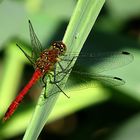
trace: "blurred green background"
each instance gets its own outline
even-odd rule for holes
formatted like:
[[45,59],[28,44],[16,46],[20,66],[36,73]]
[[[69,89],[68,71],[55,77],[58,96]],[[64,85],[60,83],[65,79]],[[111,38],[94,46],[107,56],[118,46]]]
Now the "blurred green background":
[[[58,100],[49,120],[49,124],[45,126],[39,138],[40,140],[51,139],[65,139],[112,140],[140,140],[140,134],[139,132],[140,128],[140,84],[139,80],[140,78],[139,74],[140,68],[139,64],[140,56],[140,0],[107,0],[83,48],[82,52],[101,52],[120,51],[124,50],[132,53],[134,57],[134,61],[130,64],[124,67],[106,72],[103,73],[106,74],[120,77],[127,81],[125,85],[117,87],[112,87],[99,84],[98,88],[92,88],[79,90],[79,88],[74,90],[70,89],[66,93],[71,97],[68,99],[62,94]],[[11,1],[0,1],[0,4],[0,65],[0,113],[1,119],[4,114],[8,106],[16,95],[24,86],[31,77],[34,70],[20,50],[16,47],[16,43],[23,45],[25,50],[30,53],[31,48],[28,27],[28,19],[30,19],[39,38],[45,49],[49,44],[49,43],[55,40],[62,40],[64,34],[69,21],[77,2],[76,0],[35,0],[37,1],[30,0],[26,0],[19,1],[15,0]],[[17,140],[22,138],[30,120],[34,108],[37,102],[38,97],[42,87],[36,84],[31,90],[13,116],[5,123],[0,123],[0,140],[10,139]]]

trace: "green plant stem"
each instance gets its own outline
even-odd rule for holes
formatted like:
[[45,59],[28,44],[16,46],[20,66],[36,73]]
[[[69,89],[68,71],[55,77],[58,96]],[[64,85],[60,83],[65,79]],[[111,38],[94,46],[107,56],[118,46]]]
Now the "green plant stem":
[[[63,40],[63,41],[66,45],[68,48],[68,52],[72,53],[73,51],[80,52],[81,49],[92,27],[103,5],[105,1],[106,0],[79,0],[76,7],[74,12],[72,16],[69,24],[64,37]],[[49,97],[46,101],[44,101],[42,95],[41,95],[37,105],[34,113],[27,129],[23,139],[26,140],[36,140],[38,137],[47,120],[48,120],[49,115],[53,108],[55,104],[58,97],[59,93],[58,94],[54,94],[54,95]],[[56,86],[54,85],[49,85],[48,84],[47,89],[48,96],[57,91],[58,90]],[[68,76],[66,77],[64,82],[66,82],[68,77]],[[44,90],[42,93],[43,94]]]

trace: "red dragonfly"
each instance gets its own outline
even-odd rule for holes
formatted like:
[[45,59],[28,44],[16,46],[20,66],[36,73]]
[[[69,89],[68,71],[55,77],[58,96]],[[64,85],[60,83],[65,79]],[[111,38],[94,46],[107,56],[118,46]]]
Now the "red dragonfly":
[[[14,112],[23,98],[29,90],[38,80],[38,79],[43,77],[46,73],[50,73],[50,71],[53,71],[54,67],[55,64],[59,61],[59,57],[65,54],[66,50],[66,47],[64,43],[60,42],[53,42],[50,48],[46,49],[40,53],[40,54],[37,60],[35,61],[32,59],[33,57],[28,56],[22,49],[18,44],[18,46],[24,53],[31,62],[32,63],[33,63],[35,67],[35,71],[31,79],[19,94],[11,104],[8,109],[4,116],[3,121],[6,121]],[[40,47],[41,43],[40,45],[39,41],[36,36],[33,29],[31,22],[29,20],[29,25],[31,40],[33,46],[37,46],[36,45]],[[36,55],[38,53],[34,53],[31,55]],[[40,50],[35,50],[38,51],[40,52]],[[37,56],[33,56],[35,57]]]
[[[48,48],[44,50],[43,51],[42,46],[35,33],[32,25],[30,21],[29,22],[29,28],[30,32],[31,44],[33,48],[31,57],[26,53],[24,51],[19,45],[17,45],[29,60],[34,66],[35,67],[35,71],[31,79],[19,94],[13,101],[9,107],[3,119],[3,121],[5,121],[10,118],[10,117],[14,112],[19,105],[23,98],[27,93],[32,86],[41,78],[42,78],[44,84],[46,85],[46,83],[44,80],[45,75],[48,74],[53,71],[54,73],[54,81],[51,81],[51,83],[55,84],[61,92],[62,92],[68,97],[63,91],[58,84],[59,82],[61,85],[61,82],[64,78],[71,70],[70,64],[71,64],[74,59],[78,57],[79,61],[80,59],[85,64],[95,61],[95,62],[99,62],[103,60],[107,60],[106,64],[98,67],[95,70],[99,72],[106,71],[104,70],[111,69],[125,65],[129,63],[133,60],[133,56],[128,52],[112,53],[114,54],[108,53],[104,53],[96,57],[92,54],[82,54],[78,55],[74,54],[70,54],[66,53],[67,48],[65,44],[64,43],[60,41],[56,41],[51,44],[50,48]],[[109,76],[91,74],[83,72],[75,71],[74,71],[76,74],[76,78],[77,76],[79,80],[80,78],[80,82],[84,82],[87,81],[83,78],[88,78],[92,80],[100,80],[104,82],[102,83],[106,83],[112,85],[121,85],[125,83],[121,78]],[[72,58],[67,65],[64,69],[60,63],[60,59],[62,62],[61,56],[66,56],[70,55]],[[56,73],[56,64],[60,64],[59,65],[62,70]],[[59,75],[63,74],[59,80],[56,80],[56,76],[60,76]],[[115,59],[108,59],[110,55],[113,56],[113,54]],[[122,60],[126,60],[124,61],[122,63]],[[117,66],[115,65],[117,62]],[[107,66],[104,65],[108,64],[107,65]]]

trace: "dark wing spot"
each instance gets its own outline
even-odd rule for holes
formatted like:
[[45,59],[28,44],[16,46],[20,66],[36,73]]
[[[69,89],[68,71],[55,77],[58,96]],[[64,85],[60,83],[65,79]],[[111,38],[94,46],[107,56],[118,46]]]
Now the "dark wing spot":
[[121,81],[124,81],[122,79],[118,77],[114,77],[114,79]]
[[129,55],[131,54],[128,52],[123,51],[122,54]]

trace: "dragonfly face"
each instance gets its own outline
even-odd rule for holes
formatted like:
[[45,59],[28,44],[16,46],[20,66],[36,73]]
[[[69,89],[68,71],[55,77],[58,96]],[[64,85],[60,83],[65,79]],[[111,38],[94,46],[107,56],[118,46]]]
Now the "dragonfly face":
[[60,41],[56,41],[52,43],[52,45],[53,49],[57,49],[59,53],[59,55],[64,55],[66,51],[66,47],[64,43]]

